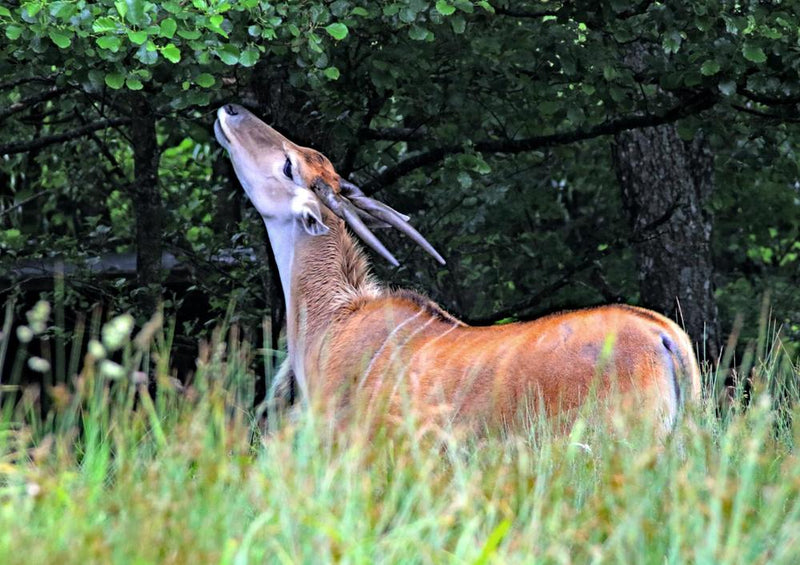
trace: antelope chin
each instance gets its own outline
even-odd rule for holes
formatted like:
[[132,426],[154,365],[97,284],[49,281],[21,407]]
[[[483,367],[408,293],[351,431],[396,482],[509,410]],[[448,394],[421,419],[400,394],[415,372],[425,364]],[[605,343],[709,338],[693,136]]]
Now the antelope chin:
[[214,125],[214,130],[215,136],[220,145],[224,148],[229,152],[231,151],[230,146],[230,142],[225,134],[223,130],[219,119],[216,119]]

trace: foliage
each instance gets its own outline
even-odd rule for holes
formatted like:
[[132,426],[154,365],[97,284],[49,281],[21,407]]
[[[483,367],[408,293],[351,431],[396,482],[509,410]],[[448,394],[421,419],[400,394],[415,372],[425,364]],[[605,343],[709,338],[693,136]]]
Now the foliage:
[[[587,3],[442,0],[268,2],[199,0],[191,2],[68,2],[35,0],[1,8],[0,68],[3,106],[0,211],[0,272],[30,261],[58,257],[82,266],[104,254],[133,251],[135,167],[130,135],[133,99],[142,94],[156,110],[160,159],[159,180],[168,226],[159,236],[190,269],[181,288],[164,296],[177,309],[188,287],[211,306],[201,324],[219,317],[235,294],[249,326],[258,326],[264,307],[265,256],[251,253],[263,244],[263,232],[229,182],[223,155],[210,134],[214,107],[226,100],[244,101],[294,139],[325,151],[345,175],[413,216],[415,223],[448,257],[448,268],[439,270],[408,248],[403,268],[390,274],[381,263],[376,268],[394,282],[419,287],[456,313],[477,321],[512,315],[531,316],[555,309],[612,300],[637,301],[629,240],[609,159],[609,135],[624,128],[675,122],[686,140],[701,132],[715,148],[718,189],[714,200],[716,281],[726,328],[743,307],[749,320],[745,330],[754,336],[757,309],[751,295],[768,288],[786,332],[797,337],[800,306],[796,292],[798,263],[797,128],[797,4],[621,1]],[[80,311],[101,300],[128,309],[135,290],[120,277],[97,278],[85,267],[67,278],[67,300]],[[233,254],[234,260],[221,265],[217,258]]]
[[[55,562],[63,563],[308,562],[427,562],[634,561],[639,562],[794,563],[800,551],[794,541],[800,522],[800,465],[792,446],[800,440],[797,388],[782,392],[778,384],[797,382],[799,372],[780,355],[758,358],[749,411],[729,408],[725,419],[716,418],[713,403],[689,411],[671,439],[656,445],[644,430],[589,426],[584,418],[560,434],[547,421],[535,420],[520,434],[462,437],[457,430],[421,427],[410,418],[368,438],[361,421],[337,427],[315,420],[313,410],[271,425],[267,434],[252,406],[251,348],[231,329],[220,328],[202,348],[196,378],[184,389],[169,376],[169,333],[155,323],[133,332],[128,317],[89,331],[94,341],[74,388],[53,388],[53,410],[42,415],[35,408],[36,390],[3,388],[0,404],[0,557],[4,563]],[[154,397],[141,379],[143,372],[154,372],[159,387]],[[46,319],[47,313],[42,305],[30,317],[31,328]],[[783,393],[782,412],[771,405]],[[733,400],[746,401],[740,390]]]

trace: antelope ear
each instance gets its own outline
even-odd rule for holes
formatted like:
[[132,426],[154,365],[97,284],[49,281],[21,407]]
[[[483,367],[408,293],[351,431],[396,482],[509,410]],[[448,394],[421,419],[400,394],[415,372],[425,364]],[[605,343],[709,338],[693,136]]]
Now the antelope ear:
[[306,232],[313,236],[322,235],[328,233],[329,227],[324,223],[319,205],[315,200],[308,200],[300,204],[298,214],[299,220]]

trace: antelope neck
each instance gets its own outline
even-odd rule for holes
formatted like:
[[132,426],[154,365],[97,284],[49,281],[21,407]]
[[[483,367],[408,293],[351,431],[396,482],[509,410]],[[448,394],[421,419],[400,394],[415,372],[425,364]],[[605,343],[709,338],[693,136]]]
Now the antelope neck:
[[331,228],[327,234],[313,236],[308,234],[298,222],[264,219],[278,269],[286,305],[287,341],[289,359],[302,393],[307,394],[306,372],[303,363],[306,350],[314,346],[323,333],[327,331],[335,315],[355,298],[365,293],[376,294],[376,288],[370,281],[366,261],[340,219],[326,214],[325,222]]

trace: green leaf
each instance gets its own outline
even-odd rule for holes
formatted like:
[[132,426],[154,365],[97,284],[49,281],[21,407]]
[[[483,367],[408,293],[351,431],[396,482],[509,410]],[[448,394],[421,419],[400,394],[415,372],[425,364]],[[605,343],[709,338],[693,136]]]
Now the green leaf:
[[146,4],[145,0],[126,0],[128,10],[126,14],[126,19],[131,23],[137,26],[146,25],[145,16],[145,10]]
[[105,75],[105,83],[111,88],[116,90],[122,88],[125,82],[125,76],[121,73],[116,72]]
[[699,71],[705,76],[711,76],[719,72],[720,68],[719,63],[715,60],[711,59],[704,62]]
[[662,48],[666,54],[674,53],[678,52],[681,46],[683,38],[682,34],[676,30],[672,30],[665,34],[662,40]]
[[179,2],[170,0],[165,2],[161,3],[161,7],[168,12],[173,14],[177,14],[181,12],[182,8]]
[[334,66],[329,66],[331,67],[326,68],[323,72],[326,77],[331,80],[337,80],[340,76],[340,72],[338,68]]
[[25,9],[27,13],[27,15],[31,18],[35,17],[40,11],[44,5],[42,3],[34,2],[30,2],[25,5]]
[[445,0],[437,0],[435,7],[440,14],[444,16],[449,16],[455,12],[455,7],[451,5]]
[[92,30],[96,33],[104,33],[114,31],[117,29],[117,22],[113,19],[109,17],[102,17],[95,20],[92,24]]
[[722,93],[722,94],[726,96],[730,96],[735,93],[737,88],[735,81],[723,81],[718,84],[718,88]]
[[421,26],[414,24],[409,29],[408,35],[412,40],[421,41],[428,39],[429,35],[432,36],[432,32]]
[[370,13],[365,9],[361,7],[355,7],[351,12],[353,16],[367,17]]
[[177,29],[177,25],[176,21],[172,18],[166,18],[161,22],[160,27],[160,35],[167,38],[171,39],[174,35]]
[[71,44],[71,38],[66,34],[58,30],[54,29],[48,32],[49,37],[59,48],[64,49],[68,48]]
[[579,106],[570,106],[567,110],[567,117],[573,125],[579,126],[583,124],[586,120],[586,116],[584,110]]
[[127,3],[123,0],[118,0],[114,2],[116,9],[120,16],[124,19],[127,13]]
[[690,70],[684,73],[683,80],[683,84],[688,87],[694,87],[700,85],[702,82],[702,78],[701,74],[696,71]]
[[88,72],[88,79],[89,83],[94,91],[97,91],[102,89],[104,82],[104,73],[97,69],[93,69]]
[[479,154],[477,157],[477,163],[474,170],[483,175],[489,174],[492,170],[490,165],[482,158]]
[[127,87],[131,90],[140,90],[143,88],[143,84],[136,76],[131,76],[126,79],[126,83]]
[[222,48],[218,50],[217,54],[224,63],[228,65],[234,65],[238,63],[239,59],[239,51],[237,47],[233,45],[227,44],[222,46]]
[[0,17],[10,17],[11,13],[9,9],[4,6],[0,6]]
[[418,11],[411,6],[406,6],[401,9],[399,13],[400,20],[406,23],[411,23],[415,22],[417,17]]
[[182,30],[177,31],[178,36],[185,39],[190,40],[195,40],[201,38],[201,33],[195,30]]
[[510,529],[511,529],[512,523],[509,519],[505,519],[496,526],[487,539],[482,549],[481,553],[475,561],[475,563],[483,565],[490,562],[491,558],[496,555],[496,551]]
[[209,17],[209,23],[206,27],[211,30],[220,35],[228,39],[228,34],[221,26],[225,18],[221,15],[217,14]]
[[561,108],[561,104],[559,102],[552,100],[545,100],[538,105],[539,112],[544,115],[550,115],[554,114]]
[[745,42],[742,49],[743,56],[748,60],[754,63],[761,63],[765,62],[767,57],[763,49],[759,46],[753,44],[749,42]]
[[239,63],[245,67],[250,67],[256,64],[260,56],[259,50],[251,47],[244,50],[241,54],[239,58]]
[[7,26],[5,30],[5,33],[8,38],[13,41],[20,37],[23,30],[21,26],[11,24]]
[[135,56],[138,60],[147,65],[152,65],[156,63],[158,59],[158,51],[148,49],[149,41],[145,44],[141,45],[137,51]]
[[65,22],[67,22],[73,16],[77,9],[75,3],[64,1],[55,1],[49,7],[49,11],[50,15]]
[[96,42],[99,47],[110,51],[116,53],[119,49],[121,45],[121,41],[117,36],[104,36],[97,38]]
[[345,38],[348,34],[348,29],[346,25],[342,23],[332,23],[325,27],[327,33],[337,40],[341,40]]
[[148,35],[146,31],[142,30],[128,30],[127,35],[130,41],[136,45],[140,45],[144,43],[147,39]]
[[160,49],[162,55],[172,63],[178,63],[181,59],[181,52],[179,48],[171,43]]
[[209,88],[215,84],[216,80],[211,74],[207,73],[202,73],[195,78],[195,83],[204,88]]

